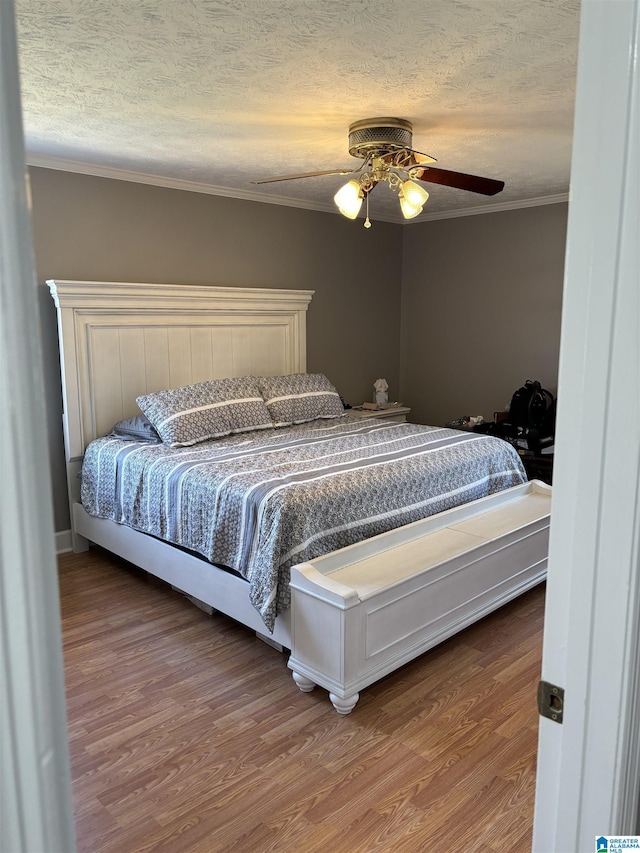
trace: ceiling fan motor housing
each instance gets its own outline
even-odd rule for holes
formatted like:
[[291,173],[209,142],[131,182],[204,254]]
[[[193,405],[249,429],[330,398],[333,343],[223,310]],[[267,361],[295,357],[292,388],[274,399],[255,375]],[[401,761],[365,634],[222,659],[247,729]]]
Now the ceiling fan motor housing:
[[406,120],[388,117],[381,117],[361,120],[351,124],[349,128],[349,152],[352,156],[363,159],[377,153],[385,153],[412,148],[412,123]]

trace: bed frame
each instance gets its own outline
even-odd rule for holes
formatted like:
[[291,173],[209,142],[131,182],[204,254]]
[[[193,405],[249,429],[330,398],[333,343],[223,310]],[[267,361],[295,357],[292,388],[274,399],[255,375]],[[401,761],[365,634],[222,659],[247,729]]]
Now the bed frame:
[[[280,375],[306,371],[306,312],[314,291],[48,280],[57,309],[63,390],[65,449],[74,552],[86,550],[91,541],[124,558],[197,600],[247,625],[264,638],[267,629],[248,599],[248,584],[243,579],[159,540],[110,521],[89,516],[79,502],[79,477],[84,451],[90,441],[108,432],[117,420],[139,413],[135,400],[139,395],[209,379],[245,375]],[[269,643],[292,651],[289,664],[300,690],[309,691],[317,684],[326,688],[338,713],[349,713],[357,702],[359,690],[542,580],[546,574],[550,489],[542,483],[520,486],[347,548],[292,570],[292,608],[278,617]]]

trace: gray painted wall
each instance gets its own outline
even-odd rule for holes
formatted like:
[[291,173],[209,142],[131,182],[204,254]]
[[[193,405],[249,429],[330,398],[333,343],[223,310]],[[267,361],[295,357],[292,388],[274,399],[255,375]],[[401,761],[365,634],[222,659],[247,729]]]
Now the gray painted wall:
[[55,309],[44,280],[49,278],[315,289],[308,315],[308,371],[326,373],[349,403],[371,398],[373,380],[383,375],[389,381],[391,397],[413,407],[411,421],[438,424],[465,413],[492,416],[526,378],[536,378],[556,391],[567,205],[563,204],[403,226],[376,222],[370,231],[340,216],[32,167],[33,231],[39,293],[40,315],[56,531],[69,529],[62,429],[62,408]]
[[376,222],[370,231],[337,215],[238,200],[33,167],[31,174],[33,206],[32,220],[39,295],[56,531],[69,529],[69,523],[61,421],[62,409],[55,309],[45,282],[48,278],[312,289],[316,291],[308,312],[308,371],[326,373],[349,403],[359,403],[371,397],[374,379],[385,376],[395,396],[399,387],[399,366],[401,225]]
[[487,420],[509,403],[512,393],[527,379],[537,379],[555,394],[557,385],[563,276],[568,205],[564,203],[511,211],[407,225],[403,230],[401,364],[401,398],[412,410],[412,420],[438,425],[461,415],[483,415]]

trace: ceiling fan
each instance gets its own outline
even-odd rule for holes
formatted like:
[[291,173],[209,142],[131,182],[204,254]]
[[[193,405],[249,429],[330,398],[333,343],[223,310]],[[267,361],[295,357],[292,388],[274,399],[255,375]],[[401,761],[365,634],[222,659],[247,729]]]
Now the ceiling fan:
[[430,165],[437,161],[432,157],[417,151],[412,146],[412,124],[407,120],[389,117],[380,117],[358,120],[349,126],[349,154],[363,161],[357,169],[338,169],[274,177],[251,181],[256,184],[330,175],[358,175],[342,187],[333,198],[341,213],[354,220],[359,213],[363,200],[367,200],[367,215],[364,227],[370,227],[368,212],[369,194],[379,182],[387,182],[392,190],[398,193],[402,214],[407,219],[415,217],[421,212],[430,194],[415,181],[438,184],[490,196],[499,193],[504,187],[504,181],[436,168]]

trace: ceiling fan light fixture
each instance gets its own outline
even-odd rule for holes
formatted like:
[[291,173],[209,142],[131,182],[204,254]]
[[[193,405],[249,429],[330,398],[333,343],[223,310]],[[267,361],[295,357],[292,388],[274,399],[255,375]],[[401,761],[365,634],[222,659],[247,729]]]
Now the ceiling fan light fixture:
[[399,192],[399,200],[402,213],[405,219],[409,219],[414,217],[421,213],[424,205],[428,199],[429,195],[425,190],[413,181],[407,180],[401,184]]
[[364,194],[360,185],[357,180],[350,180],[338,190],[334,197],[334,200],[340,212],[346,217],[350,219],[355,219],[359,213],[362,203]]
[[[504,181],[427,166],[436,159],[413,148],[413,130],[411,121],[394,117],[376,117],[353,122],[349,127],[349,154],[362,161],[358,168],[319,171],[262,179],[252,182],[259,184],[330,175],[359,174],[358,179],[351,180],[334,195],[334,200],[340,212],[349,219],[356,219],[366,196],[367,203],[371,192],[379,183],[385,182],[392,191],[398,193],[402,215],[406,220],[420,215],[429,195],[416,181],[427,182],[489,196],[497,195],[504,187]],[[368,215],[364,227],[371,227]]]

